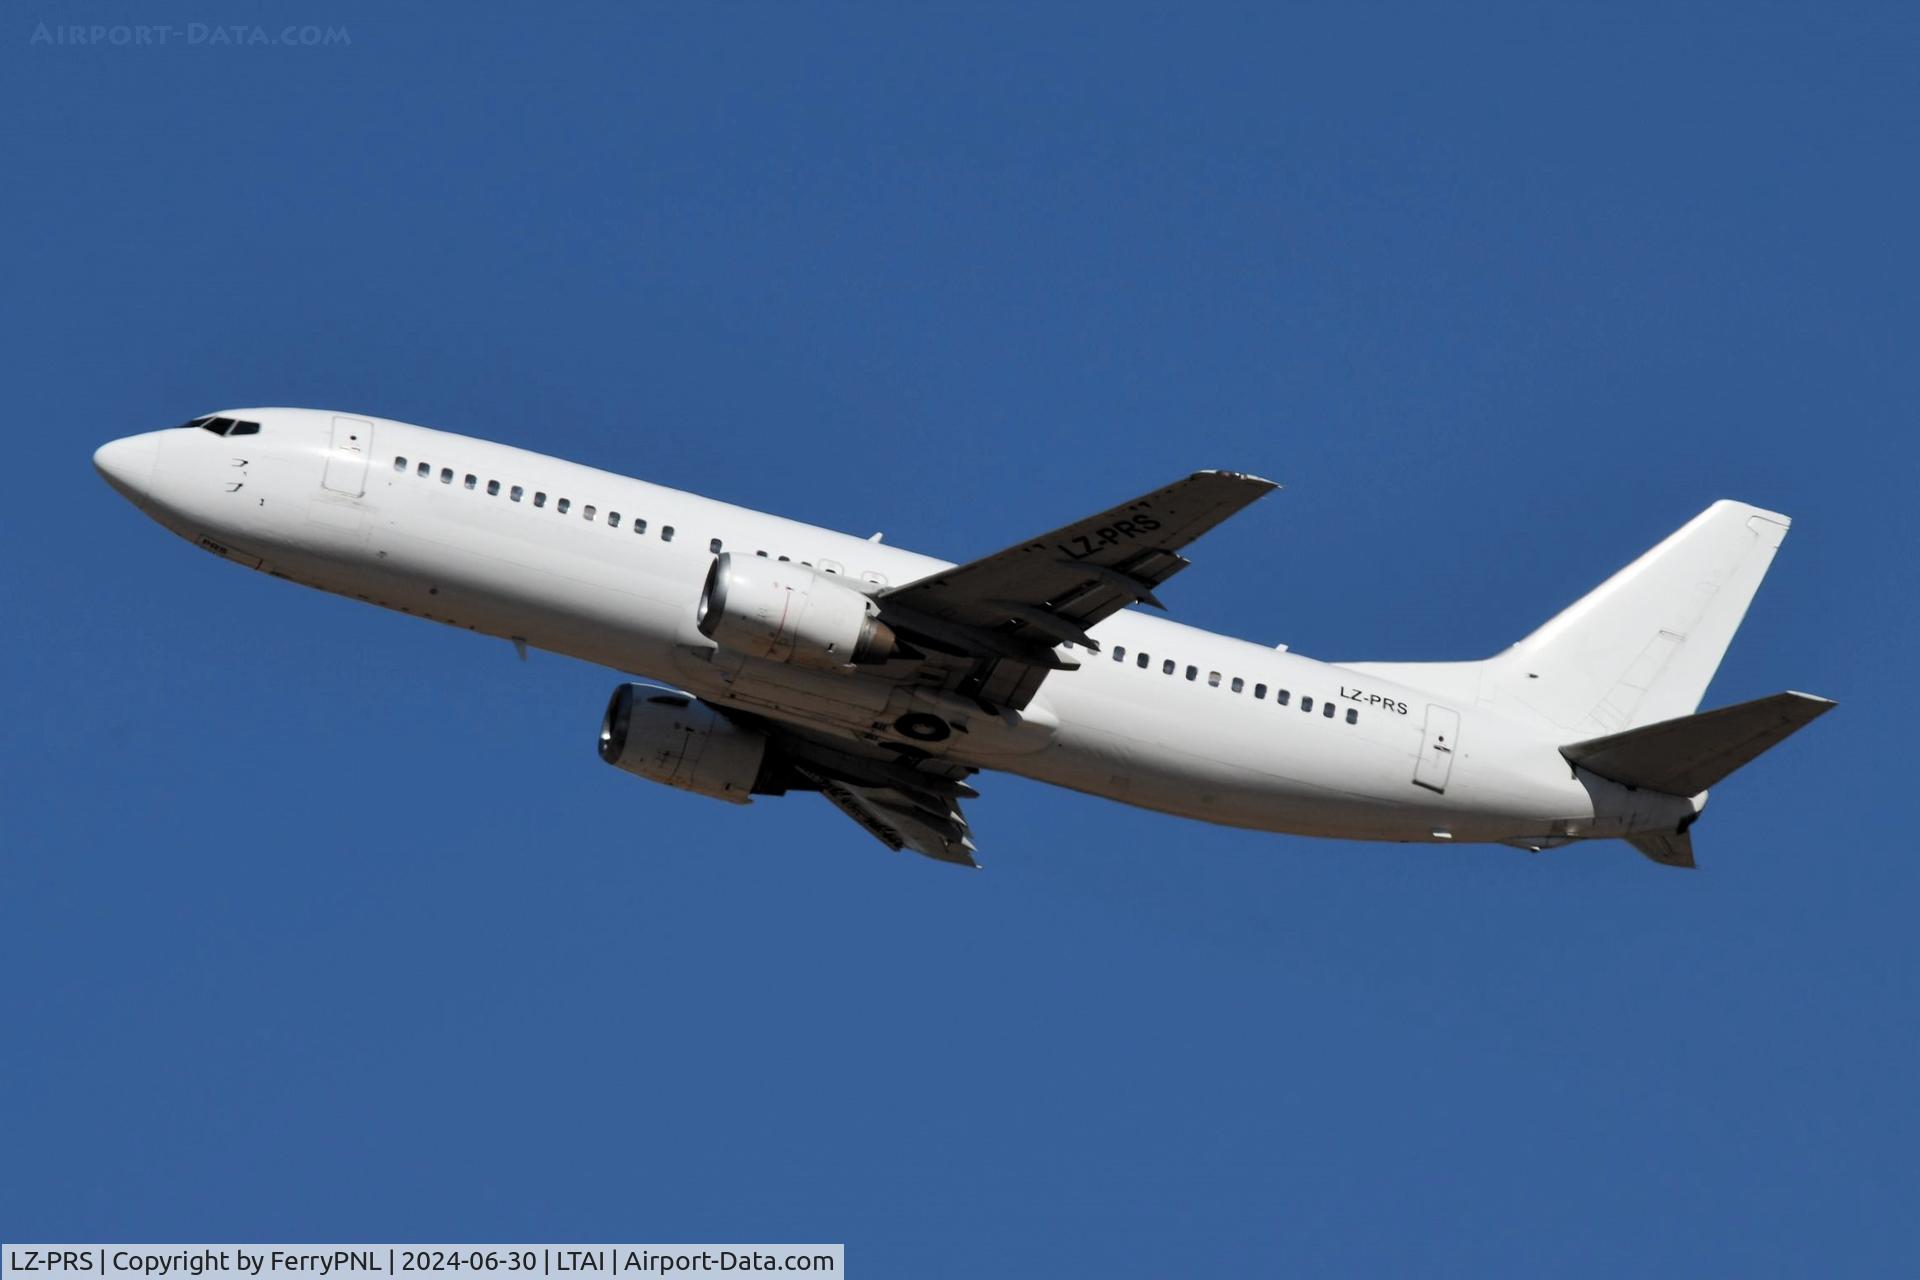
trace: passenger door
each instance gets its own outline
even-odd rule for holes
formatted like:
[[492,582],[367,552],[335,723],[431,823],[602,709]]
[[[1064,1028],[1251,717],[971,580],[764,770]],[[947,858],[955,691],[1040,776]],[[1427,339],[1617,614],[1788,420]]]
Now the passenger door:
[[1455,710],[1435,704],[1428,704],[1422,747],[1413,779],[1415,784],[1438,793],[1445,793],[1458,736],[1460,716]]
[[323,486],[328,490],[356,498],[364,494],[373,441],[373,424],[367,420],[342,416],[333,416],[330,443],[323,476]]

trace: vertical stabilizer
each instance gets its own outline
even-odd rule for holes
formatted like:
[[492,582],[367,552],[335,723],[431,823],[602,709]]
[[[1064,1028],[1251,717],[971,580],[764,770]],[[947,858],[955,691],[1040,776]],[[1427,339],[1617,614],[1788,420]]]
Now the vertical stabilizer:
[[1535,717],[1574,733],[1606,734],[1694,713],[1790,525],[1787,516],[1725,499],[1712,506],[1491,663],[1494,700],[1524,705]]
[[1790,524],[1788,517],[1747,504],[1722,499],[1523,640],[1495,658],[1477,662],[1401,663],[1346,663],[1350,668],[1430,691],[1463,704],[1489,708],[1564,735],[1561,740],[1602,736],[1695,712]]

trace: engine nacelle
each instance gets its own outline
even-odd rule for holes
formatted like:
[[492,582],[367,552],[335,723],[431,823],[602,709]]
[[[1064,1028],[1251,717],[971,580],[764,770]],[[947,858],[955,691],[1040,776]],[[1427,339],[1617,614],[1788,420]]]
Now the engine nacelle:
[[750,803],[750,795],[763,787],[769,740],[762,734],[739,726],[687,694],[646,685],[628,684],[618,687],[608,705],[599,737],[599,756],[608,763],[632,774],[688,791],[741,804]]
[[799,564],[729,553],[718,555],[705,582],[695,619],[701,633],[719,645],[757,658],[828,670],[884,661],[896,650],[894,632],[878,617],[879,606],[868,596],[841,581]]

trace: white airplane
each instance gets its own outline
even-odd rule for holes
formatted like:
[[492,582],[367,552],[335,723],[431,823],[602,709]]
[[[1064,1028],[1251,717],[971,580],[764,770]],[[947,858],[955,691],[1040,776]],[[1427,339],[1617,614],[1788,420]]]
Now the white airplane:
[[961,565],[519,449],[390,420],[320,410],[236,409],[106,443],[93,462],[114,488],[163,526],[223,558],[325,591],[589,661],[676,686],[620,685],[599,729],[602,759],[635,775],[725,801],[817,790],[888,847],[973,866],[974,842],[961,806],[976,772],[993,768],[1157,811],[1260,831],[1399,842],[1497,842],[1535,851],[1583,839],[1622,838],[1660,864],[1693,866],[1690,830],[1713,784],[1835,705],[1792,691],[1699,714],[1695,710],[1790,523],[1784,515],[1721,500],[1518,644],[1484,662],[1331,664],[1182,625],[1128,606],[1162,608],[1155,591],[1185,566],[1186,545],[1277,486],[1250,475],[1210,470]]

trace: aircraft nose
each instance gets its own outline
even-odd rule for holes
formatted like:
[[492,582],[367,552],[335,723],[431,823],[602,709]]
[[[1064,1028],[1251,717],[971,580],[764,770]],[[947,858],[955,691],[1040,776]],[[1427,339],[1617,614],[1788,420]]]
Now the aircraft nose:
[[111,486],[128,498],[136,500],[143,496],[150,482],[160,448],[159,433],[149,432],[113,440],[101,446],[93,455],[94,466]]

